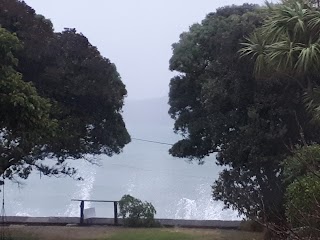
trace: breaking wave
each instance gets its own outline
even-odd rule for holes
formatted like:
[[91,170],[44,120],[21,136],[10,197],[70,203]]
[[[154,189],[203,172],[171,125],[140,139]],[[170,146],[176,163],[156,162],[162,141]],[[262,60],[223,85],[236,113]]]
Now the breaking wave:
[[[81,177],[85,180],[81,181],[77,181],[76,184],[76,188],[75,186],[76,191],[72,194],[72,199],[90,199],[91,197],[92,190],[96,179],[96,175],[97,171],[95,166],[87,162],[82,161],[81,166],[78,166],[79,171],[78,169],[77,177]],[[67,208],[63,215],[66,216],[72,217],[79,216],[80,212],[79,206],[79,202],[71,202],[69,206]],[[90,208],[92,203],[88,202],[86,204],[86,208]]]

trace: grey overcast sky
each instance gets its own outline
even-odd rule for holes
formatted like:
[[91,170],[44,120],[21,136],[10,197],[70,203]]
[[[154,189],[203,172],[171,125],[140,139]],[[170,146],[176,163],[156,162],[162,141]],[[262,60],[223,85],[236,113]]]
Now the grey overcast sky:
[[179,40],[180,33],[188,30],[189,26],[202,20],[209,12],[213,12],[219,7],[234,4],[240,5],[245,2],[263,4],[264,0],[228,0],[222,1],[206,0],[88,0],[25,0],[26,3],[35,9],[39,13],[50,19],[53,23],[56,31],[62,31],[65,27],[75,28],[86,36],[93,45],[97,46],[101,53],[115,63],[123,81],[126,85],[128,92],[128,100],[163,97],[168,95],[170,78],[174,75],[168,69],[168,62],[172,53],[171,44]]

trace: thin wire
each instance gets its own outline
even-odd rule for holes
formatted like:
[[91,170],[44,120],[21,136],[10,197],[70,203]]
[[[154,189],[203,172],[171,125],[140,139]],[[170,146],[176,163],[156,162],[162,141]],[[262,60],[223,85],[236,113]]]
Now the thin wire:
[[164,145],[168,145],[173,146],[174,144],[163,142],[156,141],[152,140],[149,140],[137,138],[131,138],[134,140],[146,142],[151,143],[159,144]]

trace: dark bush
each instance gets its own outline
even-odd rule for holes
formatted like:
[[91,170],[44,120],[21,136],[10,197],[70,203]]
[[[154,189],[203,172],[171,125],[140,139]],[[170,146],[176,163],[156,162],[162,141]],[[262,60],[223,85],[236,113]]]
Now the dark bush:
[[157,227],[161,225],[155,221],[154,216],[156,213],[156,211],[153,205],[149,202],[143,202],[140,200],[129,195],[124,195],[119,202],[120,211],[119,216],[123,218],[123,220],[124,226],[133,227]]

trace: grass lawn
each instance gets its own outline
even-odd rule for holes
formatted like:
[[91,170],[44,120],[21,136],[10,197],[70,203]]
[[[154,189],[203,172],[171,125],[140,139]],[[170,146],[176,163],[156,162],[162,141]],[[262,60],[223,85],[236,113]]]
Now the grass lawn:
[[13,240],[262,240],[262,234],[232,230],[197,229],[169,228],[147,229],[133,229],[117,227],[63,227],[43,226],[39,227],[33,226],[18,226],[10,228]]
[[104,239],[109,240],[121,240],[125,239],[136,240],[190,240],[197,239],[195,238],[189,234],[181,232],[172,232],[163,230],[163,231],[152,229],[154,230],[147,230],[143,229],[145,230],[127,230],[122,232],[116,233],[113,235],[106,238]]
[[262,234],[244,232],[227,230],[216,230],[182,229],[140,229],[130,230],[131,229],[114,234],[104,239],[107,240],[262,240]]

